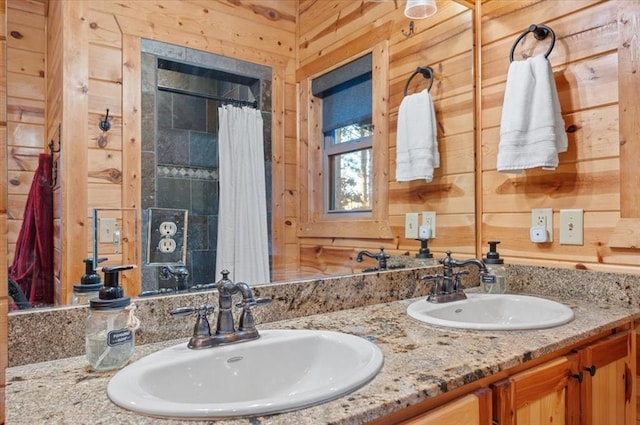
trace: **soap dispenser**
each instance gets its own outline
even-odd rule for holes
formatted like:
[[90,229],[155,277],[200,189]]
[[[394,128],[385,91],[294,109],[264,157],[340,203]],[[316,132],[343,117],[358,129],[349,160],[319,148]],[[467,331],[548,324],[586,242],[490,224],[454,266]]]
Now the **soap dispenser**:
[[104,267],[104,286],[99,292],[98,297],[92,298],[89,303],[89,313],[86,320],[85,337],[86,358],[95,371],[107,371],[120,368],[125,365],[134,352],[135,338],[134,332],[139,326],[139,321],[133,314],[135,306],[128,297],[124,296],[123,290],[119,285],[119,272],[134,268],[130,265],[123,266]]
[[506,271],[503,258],[502,260],[495,246],[501,242],[497,241],[489,241],[489,251],[483,261],[487,267],[488,273],[481,276],[482,290],[487,293],[499,294],[507,292]]
[[[93,258],[91,257],[83,260],[85,264],[85,274],[80,278],[80,283],[73,286],[73,294],[71,304],[74,305],[84,305],[88,304],[90,299],[98,296],[99,292],[103,285],[101,277],[96,271],[93,266]],[[97,264],[107,260],[107,258],[98,258],[96,261]]]

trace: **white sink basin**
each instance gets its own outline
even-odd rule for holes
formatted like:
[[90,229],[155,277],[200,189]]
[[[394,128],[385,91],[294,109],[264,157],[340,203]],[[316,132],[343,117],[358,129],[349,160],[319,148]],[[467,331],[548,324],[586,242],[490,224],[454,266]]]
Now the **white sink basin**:
[[457,328],[479,330],[519,330],[548,328],[562,325],[572,320],[574,316],[572,309],[560,303],[550,300],[531,296],[504,294],[468,294],[466,300],[457,301],[446,303],[431,303],[423,299],[410,304],[407,310],[408,315],[417,320],[429,324]]
[[164,349],[134,362],[117,373],[108,384],[108,395],[113,402],[124,408],[147,415],[186,418],[207,418],[266,415],[303,408],[340,397],[361,387],[376,376],[383,364],[383,355],[376,345],[360,337],[331,331],[301,330],[265,330],[257,340],[198,350],[188,349],[185,343]]

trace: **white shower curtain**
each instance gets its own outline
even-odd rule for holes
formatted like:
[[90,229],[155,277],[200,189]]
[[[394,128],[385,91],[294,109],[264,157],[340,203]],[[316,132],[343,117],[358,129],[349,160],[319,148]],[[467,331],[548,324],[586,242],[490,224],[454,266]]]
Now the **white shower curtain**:
[[230,278],[235,282],[245,282],[251,285],[268,283],[270,279],[269,269],[265,175],[263,145],[263,123],[260,111],[254,108],[226,105],[218,108],[219,120],[218,148],[219,152],[219,181],[220,185],[216,270],[216,281],[221,278],[220,272],[225,269],[231,271]]

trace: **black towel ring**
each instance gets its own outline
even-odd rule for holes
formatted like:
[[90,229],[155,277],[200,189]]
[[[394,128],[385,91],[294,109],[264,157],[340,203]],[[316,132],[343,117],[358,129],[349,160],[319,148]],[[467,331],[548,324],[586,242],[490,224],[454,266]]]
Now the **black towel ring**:
[[431,79],[427,90],[430,91],[433,84],[433,69],[428,66],[426,67],[418,67],[415,72],[411,75],[405,85],[404,92],[404,96],[407,96],[409,84],[414,77],[419,74],[422,74],[424,78]]
[[554,31],[549,27],[545,25],[539,25],[533,24],[517,38],[512,47],[510,51],[510,62],[513,62],[515,49],[518,43],[529,33],[533,33],[535,38],[538,40],[544,40],[550,33],[552,37],[550,46],[548,50],[545,54],[545,58],[547,58],[553,49],[555,44],[556,38]]

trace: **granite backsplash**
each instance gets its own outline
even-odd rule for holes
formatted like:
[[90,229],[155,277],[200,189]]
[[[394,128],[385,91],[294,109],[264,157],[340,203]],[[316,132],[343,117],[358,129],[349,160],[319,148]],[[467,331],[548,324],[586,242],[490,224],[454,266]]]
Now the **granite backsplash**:
[[[273,298],[269,305],[254,310],[256,324],[262,324],[282,320],[425,296],[429,293],[432,284],[421,280],[423,276],[442,272],[441,266],[428,267],[417,267],[339,277],[333,277],[259,286],[253,288],[255,296]],[[87,312],[85,306],[75,306],[11,313],[8,322],[8,341],[9,367],[82,355],[84,351],[84,329]],[[578,270],[512,265],[507,265],[509,292],[537,294],[560,298],[565,297],[587,297],[597,302],[621,305],[638,305],[640,301],[640,275],[606,273]],[[136,345],[140,345],[190,336],[194,325],[193,318],[173,318],[169,313],[177,307],[210,304],[218,305],[215,292],[198,292],[170,296],[136,299],[136,314],[141,320],[141,327],[136,333]],[[470,268],[470,274],[463,279],[465,288],[478,286],[478,269]]]

